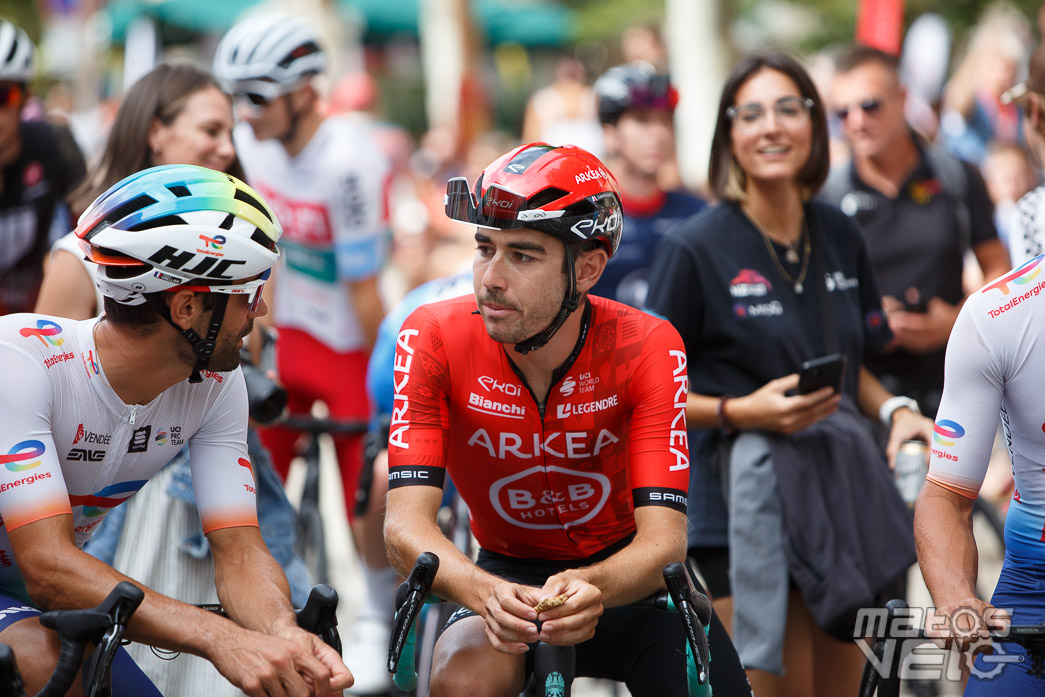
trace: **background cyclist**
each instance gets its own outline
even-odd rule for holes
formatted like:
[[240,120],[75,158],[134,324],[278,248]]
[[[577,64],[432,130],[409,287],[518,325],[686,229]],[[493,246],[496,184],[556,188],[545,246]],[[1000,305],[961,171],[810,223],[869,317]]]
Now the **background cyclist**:
[[[385,309],[376,283],[384,258],[388,165],[371,130],[363,121],[324,116],[314,78],[326,69],[327,59],[316,30],[300,17],[268,14],[247,18],[228,31],[215,52],[214,71],[236,98],[241,123],[234,132],[237,150],[250,181],[272,205],[287,233],[281,243],[284,256],[274,279],[272,324],[278,329],[277,372],[288,394],[288,411],[308,415],[316,401],[325,402],[332,419],[365,421],[371,415],[365,389],[367,358]],[[387,608],[397,580],[385,557],[379,519],[370,526],[371,516],[354,516],[363,441],[362,434],[334,437],[347,511],[352,526],[367,591],[354,628],[346,639],[346,656],[362,652],[353,662],[365,671],[353,691],[372,694],[387,686],[388,674],[380,669],[388,644]],[[277,471],[286,476],[300,432],[277,426],[260,431]]]
[[[352,679],[335,651],[296,626],[286,580],[258,533],[253,471],[246,450],[246,397],[238,352],[256,317],[268,311],[260,295],[268,269],[279,258],[275,243],[282,231],[271,210],[254,191],[233,177],[200,167],[177,165],[145,170],[118,183],[85,212],[77,229],[85,254],[102,265],[98,278],[107,313],[101,318],[79,322],[38,315],[9,315],[0,320],[0,387],[19,402],[0,423],[0,447],[5,465],[0,471],[1,641],[13,646],[29,690],[37,691],[54,668],[58,650],[54,635],[39,624],[37,607],[47,609],[87,607],[97,604],[117,582],[128,578],[80,550],[104,515],[143,486],[188,441],[191,450],[198,509],[213,552],[219,596],[232,622],[148,590],[128,629],[128,638],[207,657],[228,680],[250,695],[324,694],[344,688]],[[126,658],[117,669],[121,695],[159,694]],[[220,236],[224,239],[220,257],[197,251]]]
[[[578,644],[577,674],[625,681],[633,695],[685,695],[683,639],[676,617],[622,606],[646,596],[662,585],[661,567],[685,556],[685,504],[688,462],[684,425],[686,361],[680,338],[668,323],[618,303],[588,295],[620,241],[621,209],[616,183],[599,160],[577,147],[536,144],[518,147],[489,165],[471,192],[463,177],[447,183],[447,215],[475,226],[474,294],[424,306],[409,316],[400,331],[395,361],[396,393],[389,445],[389,487],[385,531],[391,562],[404,574],[422,550],[434,551],[442,561],[433,592],[460,605],[435,645],[431,694],[516,695],[522,687],[530,643]],[[470,507],[472,529],[482,549],[475,565],[443,537],[435,521],[447,472]],[[566,594],[563,606],[538,615],[532,609],[542,598]]]

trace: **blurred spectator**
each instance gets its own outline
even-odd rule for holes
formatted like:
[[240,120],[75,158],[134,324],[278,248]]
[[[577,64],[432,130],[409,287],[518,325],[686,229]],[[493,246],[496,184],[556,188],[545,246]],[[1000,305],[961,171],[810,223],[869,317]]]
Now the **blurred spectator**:
[[[367,360],[385,309],[378,287],[378,275],[385,260],[389,166],[366,122],[324,114],[316,79],[327,69],[327,57],[315,28],[297,16],[261,13],[239,22],[224,35],[215,52],[214,71],[233,93],[241,121],[233,135],[250,183],[264,196],[282,222],[281,255],[270,302],[270,321],[278,331],[277,372],[288,394],[287,411],[308,418],[316,402],[324,402],[333,420],[364,423],[371,414],[364,387]],[[348,691],[355,695],[388,691],[391,676],[383,669],[387,653],[396,576],[385,558],[378,506],[358,513],[356,503],[363,457],[363,434],[334,435],[346,509],[366,584],[366,596],[346,641],[345,658],[353,667],[356,682]],[[277,471],[286,478],[302,433],[282,425],[259,431]]]
[[636,307],[644,306],[649,284],[649,270],[657,244],[670,228],[704,208],[704,201],[682,190],[665,191],[660,186],[658,177],[664,165],[674,160],[675,146],[673,114],[679,97],[667,73],[659,72],[652,64],[640,61],[613,67],[600,76],[594,85],[605,146],[605,163],[618,181],[624,213],[623,230],[620,246],[591,292]]
[[624,62],[629,63],[637,61],[643,61],[651,64],[661,72],[666,72],[668,67],[668,59],[667,50],[660,31],[654,24],[636,24],[625,29],[621,37],[621,51]]
[[1031,161],[1031,154],[1023,144],[1010,141],[994,141],[988,146],[981,168],[987,189],[995,208],[994,218],[999,238],[1009,251],[1010,261],[1013,265],[1019,265],[1017,258],[1023,258],[1027,251],[1019,240],[1015,247],[1010,242],[1010,235],[1013,225],[1012,219],[1016,209],[1016,202],[1038,185],[1038,177]]
[[[1020,107],[1023,113],[1023,132],[1032,155],[1036,160],[1039,167],[1045,162],[1045,45],[1039,45],[1034,51],[1030,59],[1027,80],[1008,90],[1006,99]],[[1019,266],[1045,252],[1045,184],[1031,191],[1019,199],[1009,220],[1009,247],[1013,266]]]
[[29,97],[28,85],[33,76],[35,47],[23,30],[6,20],[0,20],[0,242],[0,314],[33,311],[43,274],[43,263],[52,243],[73,228],[67,198],[85,174],[85,162],[68,129],[42,121],[24,121],[21,115]]
[[934,141],[939,127],[939,113],[941,94],[947,75],[951,43],[950,29],[943,17],[934,13],[924,13],[914,20],[905,35],[900,65],[901,80],[908,90],[905,106],[905,116],[909,124],[928,141]]
[[940,134],[946,147],[959,158],[979,165],[986,153],[988,143],[993,140],[1020,140],[1019,111],[1014,105],[1002,103],[1000,96],[1013,84],[1026,59],[1027,23],[1020,13],[1006,6],[995,5],[988,10],[973,32],[966,52],[946,87],[943,98]]
[[976,168],[953,157],[942,149],[924,144],[909,127],[904,118],[905,89],[900,84],[896,57],[859,45],[839,58],[829,100],[852,150],[852,163],[834,167],[820,195],[860,222],[894,338],[888,351],[868,359],[867,366],[889,391],[915,397],[925,415],[934,416],[942,394],[944,357],[947,339],[965,295],[962,283],[964,255],[971,248],[986,278],[1008,271],[1007,253],[995,234],[992,207],[983,180]]
[[583,148],[599,156],[602,151],[602,142],[596,115],[595,97],[592,88],[585,83],[585,68],[579,60],[570,56],[561,56],[556,64],[554,80],[552,84],[538,90],[533,94],[527,104],[522,131],[523,142],[545,142],[555,145],[573,144]]

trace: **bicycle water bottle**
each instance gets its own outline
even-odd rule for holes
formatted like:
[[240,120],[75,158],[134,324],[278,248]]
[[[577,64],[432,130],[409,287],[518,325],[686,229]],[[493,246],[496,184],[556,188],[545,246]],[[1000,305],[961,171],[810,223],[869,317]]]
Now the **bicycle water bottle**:
[[563,646],[546,644],[538,641],[534,656],[534,678],[537,697],[570,697],[572,688],[572,682],[575,675],[575,650],[573,646]]
[[896,483],[902,498],[909,507],[913,507],[924,484],[928,468],[928,447],[926,443],[916,440],[908,440],[901,444],[899,451],[896,457],[894,475]]

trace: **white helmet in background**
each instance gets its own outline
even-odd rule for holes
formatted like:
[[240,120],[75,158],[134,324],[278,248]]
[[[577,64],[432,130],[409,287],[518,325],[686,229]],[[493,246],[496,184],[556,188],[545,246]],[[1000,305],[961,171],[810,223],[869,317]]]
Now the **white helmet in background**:
[[27,83],[32,80],[34,71],[34,58],[35,48],[25,31],[6,20],[0,20],[0,80],[22,83]]
[[220,41],[214,59],[213,72],[231,93],[254,93],[273,99],[291,91],[307,77],[323,72],[327,66],[327,56],[320,46],[317,32],[301,18],[283,14],[267,14],[249,18],[233,26]]

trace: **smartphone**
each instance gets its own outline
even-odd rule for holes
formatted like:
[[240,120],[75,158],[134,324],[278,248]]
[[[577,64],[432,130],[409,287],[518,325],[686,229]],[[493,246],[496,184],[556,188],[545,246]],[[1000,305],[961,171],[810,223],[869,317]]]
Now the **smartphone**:
[[797,394],[807,394],[828,386],[832,387],[836,393],[841,392],[845,375],[847,360],[846,356],[842,354],[833,354],[804,362],[799,373],[799,381],[797,389]]

